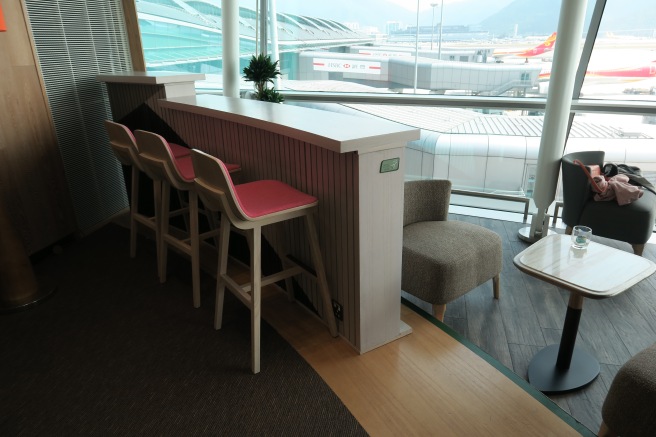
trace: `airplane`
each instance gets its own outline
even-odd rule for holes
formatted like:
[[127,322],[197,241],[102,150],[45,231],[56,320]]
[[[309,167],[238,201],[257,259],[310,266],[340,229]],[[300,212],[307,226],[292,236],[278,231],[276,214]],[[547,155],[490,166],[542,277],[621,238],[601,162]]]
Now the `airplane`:
[[595,70],[593,69],[586,71],[586,78],[593,77],[591,78],[600,77],[614,77],[626,79],[628,80],[633,79],[637,80],[656,77],[656,60],[654,60],[649,63],[641,65],[628,66],[602,70],[603,69]]
[[523,50],[511,51],[495,51],[492,56],[497,59],[499,63],[501,59],[507,57],[528,58],[543,55],[554,50],[555,42],[556,42],[557,32],[554,32],[543,42],[539,45],[533,48]]
[[[626,82],[642,80],[652,78],[656,78],[656,59],[650,62],[641,64],[634,64],[625,66],[621,66],[613,68],[591,68],[586,71],[586,82],[592,81],[601,82],[599,81],[612,80],[622,82]],[[551,69],[547,67],[542,70],[537,78],[541,81],[545,81],[550,79]]]

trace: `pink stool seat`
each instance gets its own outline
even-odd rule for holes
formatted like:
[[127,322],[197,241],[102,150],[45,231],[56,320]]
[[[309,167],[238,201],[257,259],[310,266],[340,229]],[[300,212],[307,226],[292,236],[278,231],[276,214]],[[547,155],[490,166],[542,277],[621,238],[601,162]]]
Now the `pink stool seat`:
[[257,218],[262,216],[303,206],[317,203],[317,198],[297,190],[286,184],[276,180],[262,180],[234,186],[237,199],[244,213],[251,218]]
[[183,179],[188,182],[193,182],[195,175],[190,155],[179,157],[174,157],[174,162],[177,169]]
[[[174,156],[174,162],[177,169],[181,176],[186,182],[193,183],[195,175],[192,159],[190,154],[179,157]],[[236,164],[225,164],[226,169],[231,173],[237,171],[241,169],[240,165]],[[173,148],[170,149],[173,155]]]
[[191,151],[192,150],[187,147],[174,143],[168,143],[169,147],[174,158],[179,158],[185,156],[189,156],[191,155]]

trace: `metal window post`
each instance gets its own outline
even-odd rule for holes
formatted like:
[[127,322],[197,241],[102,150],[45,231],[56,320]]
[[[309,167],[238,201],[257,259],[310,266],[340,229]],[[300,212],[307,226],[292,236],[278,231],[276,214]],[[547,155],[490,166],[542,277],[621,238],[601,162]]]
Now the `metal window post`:
[[554,52],[553,66],[547,98],[543,128],[538,157],[534,195],[533,199],[537,208],[537,212],[533,214],[531,227],[520,229],[519,237],[530,242],[535,241],[548,234],[548,225],[549,217],[547,213],[549,207],[554,200],[560,168],[560,163],[565,145],[568,124],[572,101],[572,96],[579,57],[579,48],[585,17],[587,1],[571,0],[565,0],[561,6],[557,32],[558,42]]
[[238,2],[230,0],[221,0],[222,28],[222,65],[223,87],[223,95],[229,97],[239,97],[239,80],[240,76],[239,67],[239,9]]
[[440,17],[439,31],[438,48],[438,60],[441,60],[441,51],[442,43],[443,23],[443,16],[444,0],[442,0],[441,4]]

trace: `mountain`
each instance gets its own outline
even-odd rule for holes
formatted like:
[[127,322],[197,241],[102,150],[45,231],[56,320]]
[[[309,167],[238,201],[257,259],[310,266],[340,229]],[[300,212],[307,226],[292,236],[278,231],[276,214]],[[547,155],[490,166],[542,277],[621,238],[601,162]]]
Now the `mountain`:
[[638,36],[655,37],[656,10],[653,0],[631,0],[627,2],[608,2],[601,25],[600,31],[605,32],[613,32],[619,35],[629,35]]
[[[541,35],[547,35],[556,30],[560,13],[561,1],[545,0],[515,0],[496,13],[483,20],[479,23],[481,28],[496,36],[501,37],[513,35],[515,25],[520,36]],[[653,5],[653,0],[632,0],[628,2],[608,2],[604,14],[600,27],[600,32],[611,32],[617,35],[648,36],[653,38],[656,19],[656,9]],[[594,1],[588,1],[584,31],[587,32],[594,5]]]
[[[512,36],[516,25],[519,36],[548,35],[556,30],[560,12],[561,0],[466,0],[454,1],[445,0],[443,12],[444,26],[459,25],[469,25],[477,29],[489,31],[493,35],[499,37]],[[417,19],[416,10],[416,0],[406,0],[405,7],[398,4],[401,0],[342,0],[322,1],[300,0],[276,0],[278,12],[332,19],[344,23],[358,23],[361,27],[374,26],[383,32],[388,21],[402,22],[402,27],[415,25]],[[619,36],[628,35],[655,37],[656,9],[653,5],[653,0],[631,0],[622,2],[608,2],[601,25],[601,32],[611,32]],[[432,3],[439,4],[440,0],[421,0],[419,23],[422,26],[430,26],[431,21],[438,22],[440,5],[434,9],[427,5]],[[585,31],[590,20],[595,1],[588,0],[588,7]]]
[[[415,26],[417,18],[416,9],[417,2],[410,0],[406,2],[408,7],[399,6],[398,2],[387,0],[337,0],[320,2],[307,0],[276,0],[278,12],[286,12],[313,17],[329,18],[344,23],[358,23],[361,27],[372,26],[376,27],[383,32],[388,21],[402,22],[402,27],[409,26]],[[478,23],[508,5],[513,0],[497,0],[493,2],[486,0],[465,0],[450,4],[447,0],[444,6],[443,13],[444,25],[470,25]],[[433,10],[427,1],[422,0],[419,21],[420,26],[430,26],[432,20],[438,21],[440,7],[435,7],[435,17],[433,17]]]
[[514,36],[515,26],[517,27],[517,34],[521,36],[550,34],[556,30],[558,22],[560,6],[560,1],[546,0],[515,0],[497,13],[492,15],[480,22],[480,28],[489,31],[494,37],[509,37]]

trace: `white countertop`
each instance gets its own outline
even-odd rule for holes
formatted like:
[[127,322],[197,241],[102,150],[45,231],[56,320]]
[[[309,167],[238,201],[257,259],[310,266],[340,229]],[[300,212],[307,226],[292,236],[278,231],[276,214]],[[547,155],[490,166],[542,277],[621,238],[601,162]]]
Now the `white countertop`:
[[403,147],[406,143],[420,138],[420,129],[389,121],[343,114],[297,106],[265,102],[247,99],[233,98],[216,95],[201,94],[160,100],[162,107],[215,118],[258,128],[310,143],[339,153],[358,152],[359,154],[398,147]]
[[188,82],[193,82],[197,80],[203,80],[206,78],[205,74],[195,73],[158,71],[154,72],[130,72],[124,72],[104,74],[100,74],[96,78],[99,82],[120,83],[154,85],[175,83]]

